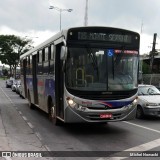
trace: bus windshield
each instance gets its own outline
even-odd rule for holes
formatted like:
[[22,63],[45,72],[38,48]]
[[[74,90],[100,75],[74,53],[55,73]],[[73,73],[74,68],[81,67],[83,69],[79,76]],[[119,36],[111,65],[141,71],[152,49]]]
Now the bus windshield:
[[114,48],[110,49],[103,48],[83,47],[69,47],[68,50],[68,54],[66,64],[66,75],[65,77],[66,87],[70,89],[85,91],[116,91],[131,90],[137,88],[137,79],[138,57],[138,51],[134,50],[130,50],[122,49],[124,50]]

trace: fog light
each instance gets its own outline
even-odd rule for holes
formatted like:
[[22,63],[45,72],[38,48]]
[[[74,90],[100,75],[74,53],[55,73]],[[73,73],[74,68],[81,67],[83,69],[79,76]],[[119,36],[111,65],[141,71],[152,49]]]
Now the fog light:
[[79,104],[78,110],[83,111],[87,110],[86,109],[86,107],[84,107],[80,105]]

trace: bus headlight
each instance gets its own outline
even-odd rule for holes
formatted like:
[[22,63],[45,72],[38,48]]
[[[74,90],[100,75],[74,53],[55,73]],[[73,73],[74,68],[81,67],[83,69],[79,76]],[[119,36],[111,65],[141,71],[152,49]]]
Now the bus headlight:
[[67,97],[67,101],[70,107],[71,106],[73,109],[76,105],[76,104],[72,99],[68,98]]
[[73,106],[74,105],[74,101],[71,99],[69,100],[68,101],[69,105]]

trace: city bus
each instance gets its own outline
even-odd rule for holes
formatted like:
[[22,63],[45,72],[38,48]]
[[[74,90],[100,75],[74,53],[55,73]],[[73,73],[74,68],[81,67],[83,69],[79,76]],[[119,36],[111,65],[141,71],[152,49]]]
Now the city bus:
[[138,66],[139,58],[140,35],[138,33],[124,29],[108,27],[99,27],[91,26],[89,27],[77,27],[64,30],[58,33],[38,46],[32,49],[20,56],[21,73],[22,93],[21,93],[24,98],[28,99],[29,107],[32,108],[37,107],[39,108],[48,114],[50,120],[57,125],[61,124],[62,122],[67,123],[103,123],[117,121],[126,121],[134,118],[136,113],[137,97]]

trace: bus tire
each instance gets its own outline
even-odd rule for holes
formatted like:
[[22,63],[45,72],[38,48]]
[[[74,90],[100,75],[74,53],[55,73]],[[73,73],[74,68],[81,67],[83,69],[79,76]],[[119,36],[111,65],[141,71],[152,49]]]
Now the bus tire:
[[49,100],[49,119],[53,124],[57,126],[61,125],[62,122],[57,118],[56,111],[56,107],[52,102],[52,100]]
[[30,109],[34,109],[35,108],[33,104],[31,102],[31,97],[29,91],[28,94],[28,104]]

